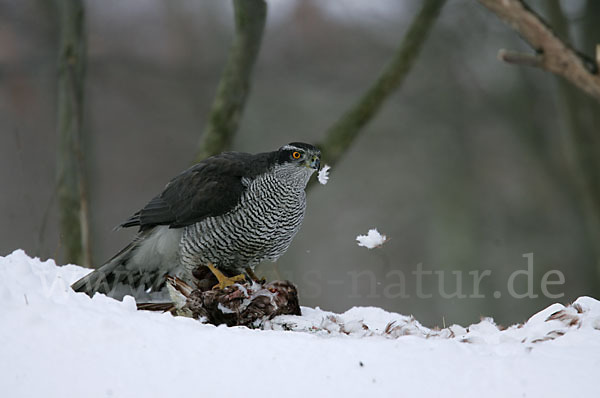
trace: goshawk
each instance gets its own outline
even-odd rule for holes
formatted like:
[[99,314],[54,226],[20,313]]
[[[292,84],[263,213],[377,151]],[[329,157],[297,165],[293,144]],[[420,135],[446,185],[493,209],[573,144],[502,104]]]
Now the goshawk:
[[166,275],[177,276],[188,282],[192,280],[192,272],[199,266],[209,266],[230,275],[246,272],[253,276],[253,269],[263,261],[275,261],[285,253],[303,221],[306,204],[305,188],[311,175],[320,168],[320,151],[310,144],[293,142],[272,152],[253,154],[237,152],[227,152],[205,159],[177,176],[168,183],[162,193],[152,199],[147,205],[124,222],[121,227],[139,226],[139,231],[134,240],[105,264],[72,285],[72,289],[92,295],[99,291],[120,299],[127,293],[137,298],[152,298],[152,293],[163,291]]

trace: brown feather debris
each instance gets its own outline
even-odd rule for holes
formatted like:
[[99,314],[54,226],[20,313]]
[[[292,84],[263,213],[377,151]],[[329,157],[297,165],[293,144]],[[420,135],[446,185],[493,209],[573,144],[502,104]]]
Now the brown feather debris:
[[192,287],[176,277],[167,277],[167,284],[173,303],[158,304],[154,303],[139,304],[138,309],[148,310],[169,311],[175,315],[191,317],[215,325],[225,324],[229,326],[245,326],[253,328],[260,327],[262,323],[279,315],[301,315],[296,287],[290,281],[275,281],[267,283],[248,282],[235,284],[223,289],[204,289]]

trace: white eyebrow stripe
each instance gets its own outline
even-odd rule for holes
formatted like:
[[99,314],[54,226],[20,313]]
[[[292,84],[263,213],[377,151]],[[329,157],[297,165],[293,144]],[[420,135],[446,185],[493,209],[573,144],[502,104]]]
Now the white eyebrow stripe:
[[285,146],[281,148],[284,150],[300,150],[302,149],[294,146],[289,145],[285,145]]

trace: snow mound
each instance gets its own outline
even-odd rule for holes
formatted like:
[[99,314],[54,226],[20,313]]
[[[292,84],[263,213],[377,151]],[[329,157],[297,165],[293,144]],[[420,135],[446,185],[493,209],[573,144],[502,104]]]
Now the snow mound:
[[303,316],[280,316],[264,324],[263,329],[297,331],[311,333],[323,336],[330,335],[345,335],[357,337],[372,337],[376,336],[395,339],[404,336],[412,336],[430,339],[453,339],[463,343],[486,344],[496,344],[507,342],[524,344],[529,346],[563,336],[570,330],[587,329],[600,331],[600,301],[587,297],[582,297],[567,307],[555,304],[531,317],[525,324],[514,325],[505,329],[497,326],[492,318],[484,318],[478,323],[466,328],[456,324],[443,329],[431,329],[423,326],[413,317],[387,312],[379,308],[367,307],[355,307],[341,315],[316,309],[302,307]]
[[367,235],[358,235],[356,238],[358,246],[362,246],[371,249],[382,246],[387,241],[387,237],[379,233],[376,228],[369,230]]
[[526,396],[530,397],[593,396],[597,393],[597,376],[600,372],[600,301],[584,296],[567,307],[555,304],[534,315],[524,324],[501,329],[489,317],[467,327],[455,325],[439,330],[425,327],[412,317],[387,312],[379,308],[357,307],[340,314],[304,307],[302,316],[281,316],[265,323],[264,330],[206,325],[192,319],[136,310],[134,299],[126,297],[122,303],[100,294],[92,298],[70,290],[69,285],[90,271],[73,265],[59,267],[51,260],[42,262],[18,250],[0,260],[0,359],[0,380],[3,396],[19,397],[38,396],[53,397],[76,396],[222,396],[243,394],[267,396],[338,396],[351,397],[404,395],[477,397],[484,396]]

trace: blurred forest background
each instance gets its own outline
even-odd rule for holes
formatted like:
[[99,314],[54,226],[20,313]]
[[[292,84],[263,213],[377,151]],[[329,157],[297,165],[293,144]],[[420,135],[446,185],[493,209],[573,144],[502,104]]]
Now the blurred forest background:
[[[413,315],[428,326],[477,321],[480,315],[488,315],[505,324],[516,323],[553,301],[568,302],[582,295],[600,296],[600,203],[592,191],[600,186],[600,103],[565,81],[543,70],[503,63],[496,58],[500,48],[532,52],[516,33],[476,0],[448,0],[405,80],[333,169],[329,185],[310,188],[306,222],[287,254],[275,266],[266,263],[258,273],[290,279],[298,285],[302,304],[340,312],[360,304]],[[135,231],[112,229],[158,193],[167,181],[193,163],[234,33],[234,10],[230,0],[106,0],[85,2],[87,57],[82,125],[89,206],[92,265],[98,266],[129,242]],[[364,93],[392,57],[422,2],[413,0],[268,0],[267,24],[251,81],[251,91],[231,148],[249,152],[269,151],[291,141],[322,142],[326,130]],[[0,255],[22,247],[31,255],[68,262],[59,228],[57,180],[60,18],[55,0],[0,0],[0,144],[1,208]],[[591,0],[527,2],[552,25],[559,36],[593,58],[600,36],[600,2]],[[456,291],[454,271],[463,271],[463,293],[473,294],[471,271],[491,270],[492,276],[482,280],[480,291],[486,298],[441,298],[436,274],[425,277],[423,291],[434,295],[427,299],[416,298],[413,273],[419,264],[429,271],[446,271],[445,291]],[[528,266],[524,253],[534,253],[534,290],[539,298],[510,298],[506,286],[510,273]],[[357,246],[354,238],[375,226],[391,239],[382,247],[371,251]],[[551,293],[565,293],[559,300],[544,297],[539,290],[543,273],[555,269],[565,273],[565,285],[551,287]],[[406,298],[390,297],[392,284],[398,284],[397,269],[406,275]],[[518,277],[517,292],[526,290],[525,278]]]

